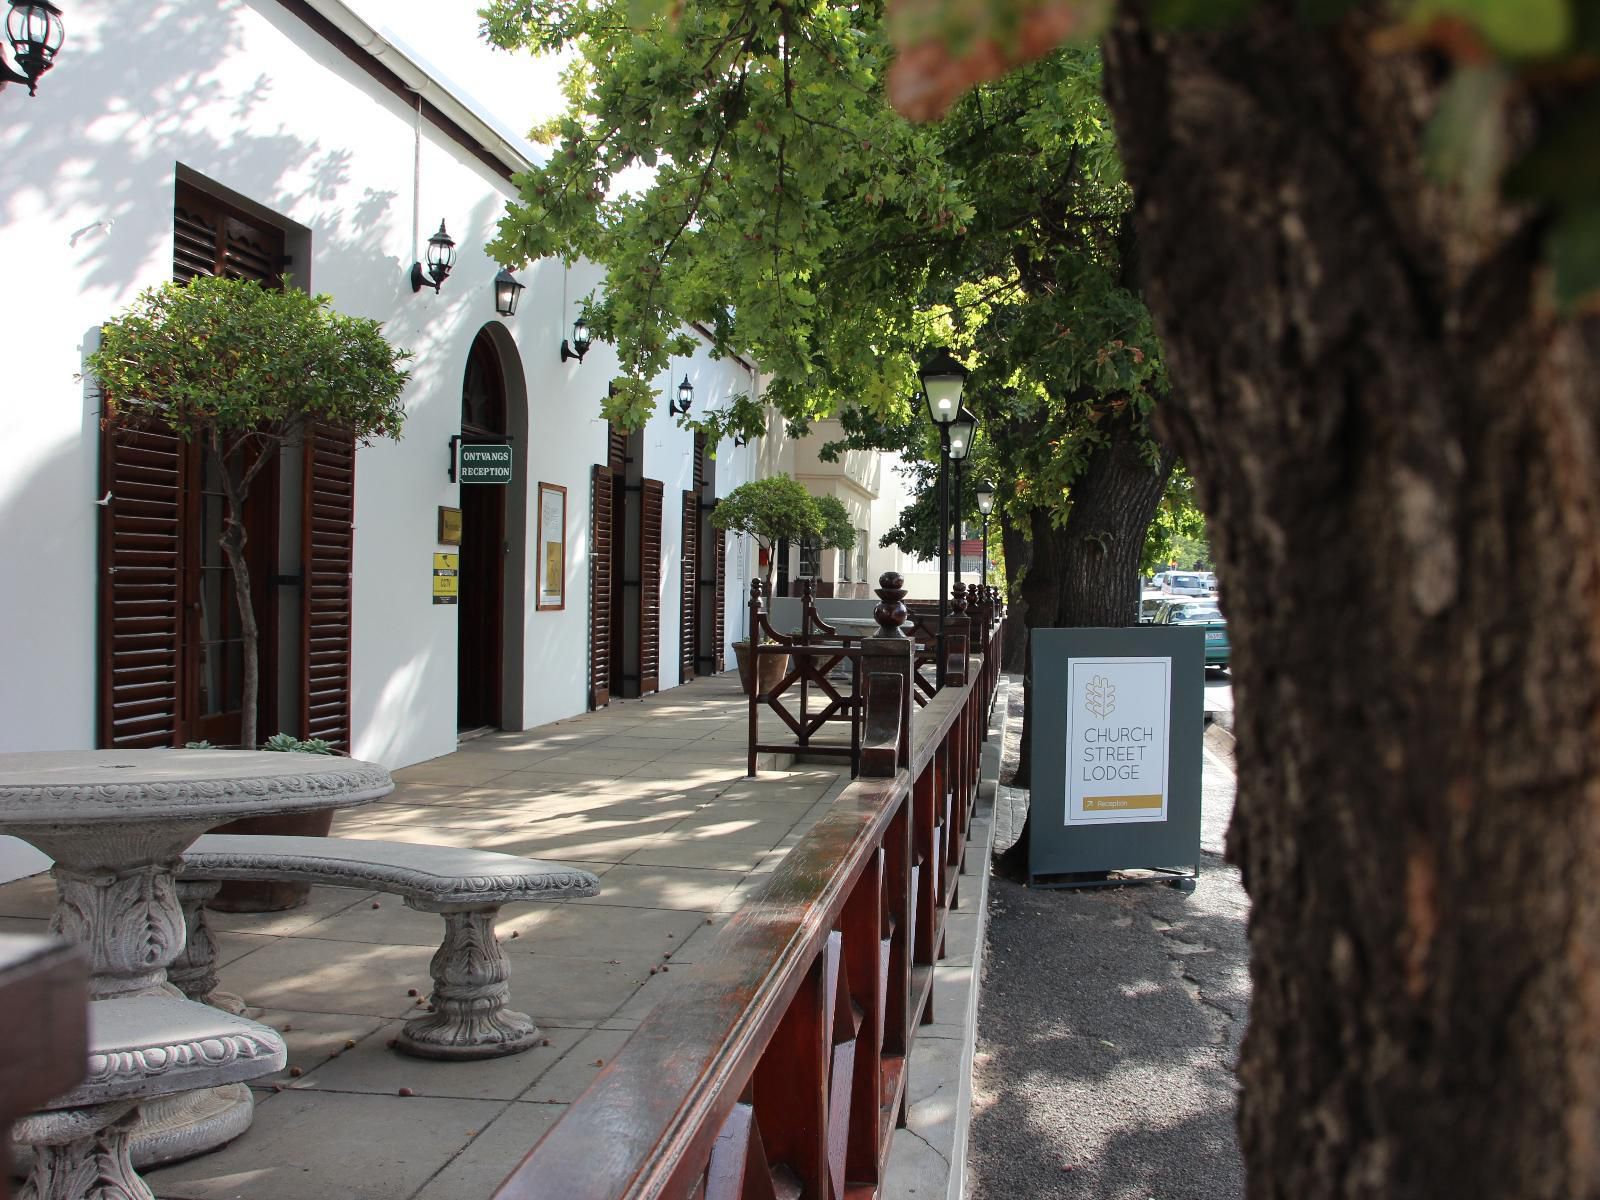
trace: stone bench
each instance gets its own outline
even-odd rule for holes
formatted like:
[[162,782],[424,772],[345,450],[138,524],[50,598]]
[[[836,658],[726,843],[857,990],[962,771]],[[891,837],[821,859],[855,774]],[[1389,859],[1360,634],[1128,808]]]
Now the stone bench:
[[476,1059],[516,1053],[537,1044],[542,1035],[528,1015],[509,1009],[509,964],[493,929],[500,906],[511,902],[550,901],[599,894],[598,877],[564,865],[474,849],[373,840],[286,836],[207,834],[184,853],[178,884],[188,932],[188,947],[169,972],[169,979],[193,999],[208,999],[216,987],[216,946],[206,923],[204,903],[225,880],[269,880],[373,890],[398,895],[414,910],[441,914],[446,924],[443,939],[429,966],[433,980],[430,1011],[409,1019],[398,1037],[397,1048],[415,1056],[439,1059]]
[[153,1196],[132,1165],[130,1139],[142,1101],[242,1082],[279,1070],[285,1065],[286,1049],[277,1032],[265,1026],[191,1001],[162,994],[99,1000],[89,1003],[88,1071],[82,1084],[51,1101],[47,1109],[23,1118],[14,1128],[14,1139],[32,1150],[29,1177],[20,1194],[33,1200],[80,1200],[89,1195],[143,1200]]

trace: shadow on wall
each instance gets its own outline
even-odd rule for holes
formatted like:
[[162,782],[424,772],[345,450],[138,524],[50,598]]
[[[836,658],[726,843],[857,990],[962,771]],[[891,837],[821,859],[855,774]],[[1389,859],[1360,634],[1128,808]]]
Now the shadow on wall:
[[[237,13],[212,6],[116,7],[115,17],[77,35],[50,81],[58,95],[71,95],[81,107],[70,115],[41,101],[6,114],[16,148],[7,156],[22,182],[0,197],[0,224],[19,224],[30,211],[82,208],[97,218],[71,239],[82,286],[120,294],[137,281],[127,277],[171,246],[170,214],[152,214],[151,165],[165,181],[180,158],[224,186],[235,180],[256,181],[252,198],[279,211],[291,211],[316,229],[320,253],[324,239],[372,258],[388,238],[387,208],[398,193],[368,190],[360,202],[344,207],[337,202],[349,185],[352,149],[326,146],[319,137],[307,140],[274,126],[267,132],[252,131],[249,125],[275,90],[294,85],[263,71],[245,92],[233,93],[214,67],[243,51],[243,37]],[[230,118],[222,138],[206,126],[219,127],[218,110]],[[99,97],[99,105],[84,109],[84,96]],[[114,231],[109,236],[83,237],[94,229]],[[391,256],[398,286],[401,264]]]

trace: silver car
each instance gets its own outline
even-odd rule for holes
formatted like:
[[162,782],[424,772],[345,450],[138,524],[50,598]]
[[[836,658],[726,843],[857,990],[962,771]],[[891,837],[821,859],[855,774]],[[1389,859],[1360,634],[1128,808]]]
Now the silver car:
[[1211,594],[1215,587],[1203,575],[1198,573],[1173,572],[1168,574],[1165,584],[1165,589],[1171,596],[1203,596]]

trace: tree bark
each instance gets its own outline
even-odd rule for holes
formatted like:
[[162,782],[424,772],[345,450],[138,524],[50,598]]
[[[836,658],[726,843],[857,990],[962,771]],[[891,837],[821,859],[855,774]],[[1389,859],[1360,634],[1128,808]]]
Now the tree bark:
[[1025,537],[1015,521],[1008,517],[1002,517],[1002,539],[1006,572],[1005,593],[1007,631],[1002,649],[1002,670],[1009,673],[1022,673],[1026,667],[1026,639],[1025,635],[1027,606],[1021,584],[1031,565],[1032,543]]
[[[1541,301],[1540,214],[1491,199],[1476,207],[1431,182],[1421,167],[1422,126],[1437,105],[1441,74],[1421,53],[1374,54],[1371,37],[1393,14],[1374,6],[1321,26],[1296,21],[1288,3],[1266,3],[1241,25],[1209,35],[1152,32],[1143,5],[1127,2],[1105,45],[1107,89],[1135,198],[1145,298],[1158,321],[1175,387],[1160,416],[1194,477],[1208,518],[1233,648],[1239,790],[1229,848],[1251,894],[1252,1018],[1241,1056],[1241,1132],[1251,1197],[1571,1197],[1600,1195],[1600,893],[1582,882],[1600,862],[1600,624],[1593,616],[1600,566],[1600,334],[1595,318],[1562,322]],[[1547,118],[1525,95],[1505,123],[1515,147]]]
[[[1025,697],[1020,759],[1011,785],[1025,788],[1031,781],[1031,735],[1033,718],[1030,637],[1033,627],[1117,627],[1136,623],[1139,594],[1139,570],[1145,538],[1177,457],[1169,450],[1159,450],[1154,465],[1146,455],[1147,435],[1134,425],[1127,412],[1107,416],[1107,441],[1093,454],[1071,489],[1071,505],[1065,525],[1055,526],[1047,509],[1032,510],[1032,555],[1021,587],[1025,624],[1013,634],[1025,645]],[[999,856],[999,869],[1012,878],[1025,878],[1032,810],[1017,841]]]

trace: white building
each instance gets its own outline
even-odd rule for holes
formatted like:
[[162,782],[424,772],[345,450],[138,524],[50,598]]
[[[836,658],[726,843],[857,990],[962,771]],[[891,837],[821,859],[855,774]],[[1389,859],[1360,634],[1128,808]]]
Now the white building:
[[[201,456],[169,437],[104,433],[96,395],[79,377],[99,324],[160,281],[216,270],[329,293],[340,311],[380,320],[389,339],[414,352],[404,440],[354,450],[333,437],[286,456],[251,517],[263,629],[262,731],[322,736],[394,768],[450,752],[464,727],[526,728],[732,665],[729,644],[743,633],[755,546],[711,533],[709,504],[755,474],[785,471],[845,500],[863,541],[848,557],[831,552],[814,573],[840,592],[866,594],[866,561],[882,530],[875,456],[824,464],[774,430],[746,447],[704,447],[662,407],[641,432],[616,435],[597,414],[616,358],[597,342],[582,363],[560,357],[580,298],[603,281],[595,267],[543,261],[518,273],[526,288],[514,317],[496,314],[493,263],[481,252],[533,149],[456,95],[337,0],[179,0],[136,7],[86,0],[70,5],[68,44],[34,100],[16,86],[0,93],[0,257],[13,284],[0,421],[0,553],[10,569],[0,602],[6,680],[0,693],[0,750],[227,742],[237,727],[237,619],[228,606]],[[687,373],[699,411],[761,389],[752,366],[700,352],[659,381],[663,391]],[[513,478],[508,486],[460,485],[448,476],[455,437],[512,444]],[[412,289],[411,269],[442,220],[457,245],[456,266],[440,288]],[[460,603],[437,603],[433,582],[439,554],[458,554]],[[442,541],[451,509],[461,513],[461,546]]]

